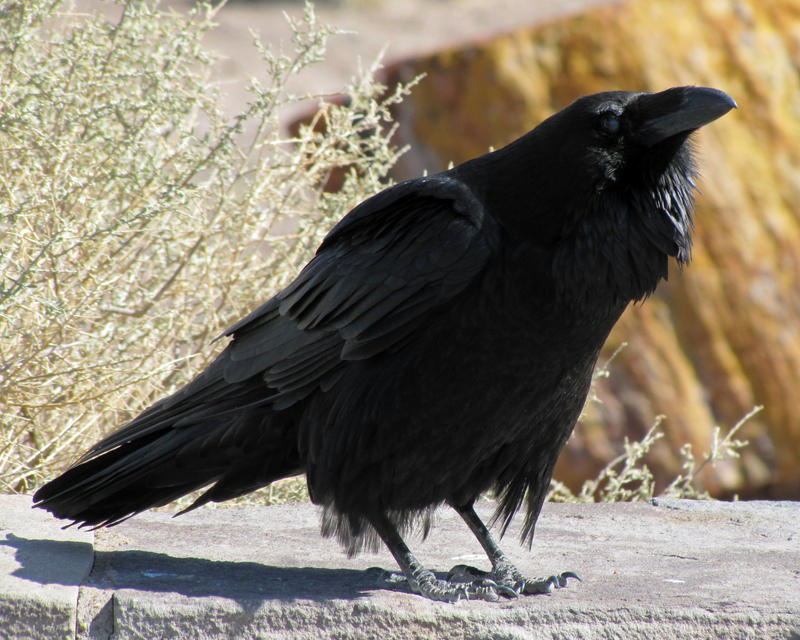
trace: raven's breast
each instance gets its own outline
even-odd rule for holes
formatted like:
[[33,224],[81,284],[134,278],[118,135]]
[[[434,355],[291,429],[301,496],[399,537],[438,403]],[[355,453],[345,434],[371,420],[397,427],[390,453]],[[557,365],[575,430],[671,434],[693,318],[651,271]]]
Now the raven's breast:
[[508,299],[509,292],[483,293],[431,316],[424,329],[398,351],[364,361],[350,363],[340,381],[328,392],[314,395],[302,417],[301,455],[306,456],[309,485],[316,502],[333,503],[340,512],[363,514],[375,509],[390,510],[418,509],[444,501],[473,497],[507,475],[541,457],[544,463],[556,457],[572,429],[584,403],[598,353],[621,309],[584,319],[570,318],[566,310]]

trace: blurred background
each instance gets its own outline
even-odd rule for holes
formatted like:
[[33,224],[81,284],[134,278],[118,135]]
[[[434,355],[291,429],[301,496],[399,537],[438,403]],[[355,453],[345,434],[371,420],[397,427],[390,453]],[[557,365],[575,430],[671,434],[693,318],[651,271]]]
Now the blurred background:
[[[390,88],[424,74],[409,96],[392,110],[399,127],[392,142],[410,147],[391,172],[395,180],[437,171],[509,142],[581,95],[611,89],[657,91],[676,85],[706,85],[727,91],[740,108],[696,134],[696,154],[700,172],[693,263],[682,272],[673,271],[651,299],[628,309],[608,341],[601,363],[626,342],[595,386],[596,400],[590,401],[554,476],[575,490],[621,451],[624,439],[640,440],[660,414],[665,437],[655,445],[647,460],[660,487],[681,471],[680,448],[688,442],[698,454],[708,450],[716,427],[728,430],[757,404],[765,408],[742,427],[737,436],[750,442],[738,457],[704,468],[700,483],[716,497],[800,499],[800,85],[800,0],[630,0],[626,1],[472,0],[349,1],[316,3],[318,19],[346,31],[330,40],[324,61],[289,80],[291,91],[326,95],[332,101],[348,101],[341,92],[360,64],[368,68],[382,51],[381,81]],[[224,109],[234,113],[247,101],[248,76],[258,74],[261,60],[252,53],[250,29],[257,31],[263,43],[286,43],[292,34],[282,14],[301,15],[301,2],[236,1],[221,8],[204,43],[222,57],[214,72],[222,87]],[[288,131],[313,119],[314,101],[290,105],[281,116]],[[115,6],[83,0],[77,7],[114,13]],[[175,1],[160,5],[184,12],[192,3]],[[335,174],[325,188],[337,189]]]

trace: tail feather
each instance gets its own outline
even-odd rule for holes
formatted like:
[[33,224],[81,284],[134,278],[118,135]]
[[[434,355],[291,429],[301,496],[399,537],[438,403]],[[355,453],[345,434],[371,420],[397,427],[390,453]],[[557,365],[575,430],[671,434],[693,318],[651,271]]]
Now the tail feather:
[[219,467],[207,466],[194,469],[183,469],[182,475],[175,473],[175,451],[191,433],[183,433],[172,431],[162,435],[157,434],[119,447],[92,459],[79,463],[39,489],[34,496],[34,506],[47,509],[59,518],[69,519],[85,525],[106,526],[115,524],[150,507],[160,506],[218,480],[224,472]]
[[111,526],[151,507],[161,506],[194,491],[213,484],[189,509],[194,508],[211,500],[218,501],[244,494],[282,477],[302,472],[296,446],[291,445],[294,430],[291,412],[276,412],[259,401],[264,397],[264,382],[258,377],[232,385],[214,374],[213,366],[185,388],[147,410],[131,422],[99,442],[71,468],[39,489],[34,496],[34,506],[46,509],[59,518],[69,519],[82,526]]

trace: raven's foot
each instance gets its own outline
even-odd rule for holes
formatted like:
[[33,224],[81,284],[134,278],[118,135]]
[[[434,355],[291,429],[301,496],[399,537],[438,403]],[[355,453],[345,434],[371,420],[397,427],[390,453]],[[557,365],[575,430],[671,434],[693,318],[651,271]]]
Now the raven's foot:
[[452,568],[448,574],[448,581],[458,583],[473,584],[480,581],[488,588],[493,589],[495,593],[509,598],[513,598],[523,594],[534,594],[549,593],[556,589],[566,587],[569,577],[582,581],[576,573],[569,571],[543,578],[530,579],[526,577],[512,564],[506,560],[500,560],[491,572],[486,572],[467,565],[458,565]]
[[463,600],[484,600],[492,602],[497,602],[500,598],[497,584],[491,580],[480,577],[467,581],[460,580],[454,581],[438,579],[430,570],[424,570],[418,573],[415,578],[409,579],[405,574],[385,571],[375,568],[369,572],[378,572],[378,581],[381,586],[388,589],[419,594],[432,600],[453,603]]

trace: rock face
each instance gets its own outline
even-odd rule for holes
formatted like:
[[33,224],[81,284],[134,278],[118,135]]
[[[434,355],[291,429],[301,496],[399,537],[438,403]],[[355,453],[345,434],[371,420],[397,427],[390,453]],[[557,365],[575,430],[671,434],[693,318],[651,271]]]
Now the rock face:
[[715,466],[702,476],[706,487],[721,496],[728,492],[786,497],[800,495],[800,155],[800,1],[634,0],[602,7],[478,43],[399,63],[389,70],[389,78],[428,74],[398,115],[415,150],[402,168],[409,173],[437,170],[508,142],[581,95],[608,89],[657,90],[684,84],[715,86],[732,94],[741,108],[696,134],[698,163],[701,167],[693,264],[683,274],[676,271],[648,302],[629,308],[608,342],[606,356],[624,341],[629,344],[610,365],[610,377],[596,386],[601,403],[591,403],[555,475],[575,487],[619,451],[623,435],[638,439],[661,413],[666,437],[651,454],[651,467],[662,482],[680,471],[679,446],[691,442],[696,455],[708,450],[715,425],[727,430],[757,403],[765,408],[739,432],[749,442],[740,459]]

